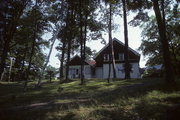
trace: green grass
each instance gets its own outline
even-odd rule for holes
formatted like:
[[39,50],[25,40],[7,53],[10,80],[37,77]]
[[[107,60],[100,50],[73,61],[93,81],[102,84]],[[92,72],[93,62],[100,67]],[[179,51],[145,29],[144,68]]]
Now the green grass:
[[11,119],[24,120],[35,120],[33,119],[42,120],[96,120],[135,120],[139,119],[146,120],[161,120],[165,119],[166,111],[172,107],[180,103],[180,81],[177,79],[177,84],[172,87],[166,86],[161,79],[153,79],[142,79],[120,80],[115,80],[110,83],[107,83],[107,80],[97,80],[99,79],[86,80],[86,85],[80,85],[80,81],[74,80],[69,83],[59,84],[59,81],[54,81],[51,83],[45,82],[41,89],[34,88],[35,82],[29,83],[28,89],[26,93],[23,93],[23,82],[6,83],[8,82],[0,82],[0,120],[6,119],[13,120]]

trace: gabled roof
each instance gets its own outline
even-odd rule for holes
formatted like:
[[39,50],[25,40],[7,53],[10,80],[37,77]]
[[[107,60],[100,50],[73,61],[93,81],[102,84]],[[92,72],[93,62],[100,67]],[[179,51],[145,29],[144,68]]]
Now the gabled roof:
[[[90,61],[85,61],[85,64],[88,65],[92,66],[95,65],[94,60],[88,60]],[[81,60],[81,57],[78,55],[76,55],[70,59],[70,63],[73,59],[79,58],[77,59]],[[82,64],[80,63],[82,62],[78,63],[78,65]]]
[[[97,56],[110,45],[108,44],[106,44],[94,57],[95,60]],[[123,46],[125,46],[125,44],[116,38],[113,38],[113,41],[116,41]],[[135,54],[135,55],[140,56],[140,54],[131,48],[129,47],[127,48]]]
[[70,61],[72,61],[75,57],[79,57],[80,59],[80,56],[76,54],[76,55],[71,58]]

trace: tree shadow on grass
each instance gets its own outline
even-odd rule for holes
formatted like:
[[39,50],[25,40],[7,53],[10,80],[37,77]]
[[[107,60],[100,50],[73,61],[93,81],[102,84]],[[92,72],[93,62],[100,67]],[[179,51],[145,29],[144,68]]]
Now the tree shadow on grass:
[[[159,91],[163,93],[170,93],[180,91],[180,83],[177,84],[172,87],[170,87],[166,84],[162,83],[162,80],[161,82],[153,83],[148,82],[144,82],[136,84],[130,85],[119,87],[118,88],[107,91],[104,91],[100,93],[94,95],[93,97],[96,99],[100,100],[100,102],[104,102],[107,103],[116,101],[116,99],[123,98],[133,97],[138,98],[146,95],[150,92],[155,91]],[[177,99],[178,101],[178,98]]]
[[[147,85],[146,83],[130,85],[121,87],[108,91],[102,92],[104,93],[97,94],[95,99],[98,99],[98,103],[109,104],[118,104],[120,105],[120,109],[115,112],[120,114],[121,120],[133,120],[133,117],[135,120],[140,119],[147,120],[154,119],[165,120],[163,119],[171,120],[173,117],[168,118],[168,116],[175,116],[173,115],[168,115],[167,111],[174,107],[171,105],[175,105],[180,103],[180,97],[177,95],[180,90],[180,85],[179,83],[173,86],[174,87],[169,87],[168,85],[161,83],[152,84],[147,82]],[[110,115],[112,120],[117,120],[111,114],[113,113],[109,112],[108,112],[104,115],[102,109],[102,114],[101,112],[97,112],[97,114],[104,116],[106,116]],[[121,109],[121,105],[125,105],[125,108],[129,106],[134,107],[129,111],[124,111]],[[157,95],[164,94],[164,96],[159,96],[163,98],[159,98],[156,95],[157,92]],[[176,114],[179,117],[180,112]],[[174,119],[172,120],[176,120],[178,119]],[[155,98],[152,97],[155,96]],[[116,102],[119,101],[119,103]],[[133,101],[130,100],[132,99]],[[173,111],[172,114],[174,113]]]
[[[60,113],[66,111],[68,111],[74,109],[79,109],[80,106],[91,106],[96,104],[96,102],[90,99],[76,99],[78,100],[62,103],[56,103],[52,102],[48,103],[39,103],[33,104],[26,106],[22,106],[16,107],[9,109],[0,110],[0,116],[1,120],[5,119],[6,120],[11,120],[12,118],[16,120],[24,120],[28,119],[26,120],[46,119],[48,113],[55,113],[58,111]],[[73,118],[74,114],[69,114],[71,113],[67,112],[67,115],[61,116],[62,118],[60,119],[65,120],[71,120],[75,119]],[[56,119],[57,115],[55,114],[54,117],[52,114],[51,118],[53,117],[53,120]],[[21,119],[20,117],[21,115]],[[48,119],[50,119],[49,117]]]
[[96,109],[90,113],[91,116],[95,116],[98,120],[136,120],[140,118],[137,116],[137,114],[135,114],[130,111],[125,111],[124,109],[116,108],[113,109],[109,108],[111,109],[107,108],[100,108]]
[[[51,119],[56,120],[60,119],[64,120],[68,119],[71,120],[75,119],[76,115],[68,110],[74,109],[78,110],[81,105],[86,107],[91,106],[100,106],[105,103],[106,104],[112,104],[120,99],[124,101],[128,100],[128,98],[140,98],[146,95],[154,90],[160,91],[164,93],[167,93],[180,90],[178,86],[173,89],[167,90],[165,86],[161,83],[156,84],[146,83],[141,82],[137,84],[120,87],[114,89],[110,89],[103,91],[98,91],[100,86],[86,86],[83,88],[78,86],[77,89],[82,90],[82,92],[61,92],[63,93],[53,92],[51,93],[52,86],[45,87],[46,90],[37,94],[36,96],[41,95],[39,101],[41,104],[44,100],[45,104],[33,105],[26,107],[22,106],[22,108],[9,109],[5,110],[0,110],[0,120],[7,119],[30,120],[34,120],[38,119],[41,120]],[[145,101],[144,102],[141,98],[140,102],[136,103],[134,108],[132,108],[132,111],[123,111],[125,110],[120,108],[116,109],[109,108],[103,109],[96,109],[89,115],[100,115],[102,120],[110,119],[113,120],[120,120],[118,119],[124,120],[142,118],[147,119],[151,118],[156,119],[162,118],[168,108],[169,109],[168,105],[156,103]],[[167,97],[160,100],[170,103],[174,104],[179,102],[179,97]],[[70,100],[69,102],[55,103],[54,100]],[[35,97],[35,95],[25,96],[25,100],[32,100],[31,97]],[[94,90],[95,92],[93,95],[88,93],[89,90]],[[63,111],[67,111],[67,113],[59,116]],[[38,100],[38,97],[33,99],[33,101]],[[108,83],[103,86],[108,86]]]
[[104,108],[98,108],[91,112],[90,114],[94,116],[97,116],[101,118],[100,120],[179,120],[180,118],[179,113],[180,115],[180,106],[173,107],[168,104],[156,102],[151,102],[144,100],[142,100],[133,106],[130,106],[133,108],[128,108],[128,104],[127,106],[119,106],[112,108],[107,106]]

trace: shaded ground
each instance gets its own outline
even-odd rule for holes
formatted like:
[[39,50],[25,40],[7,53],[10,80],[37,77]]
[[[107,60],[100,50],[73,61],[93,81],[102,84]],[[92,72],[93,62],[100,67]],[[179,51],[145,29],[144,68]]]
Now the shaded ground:
[[0,82],[0,120],[6,119],[29,120],[80,120],[80,119],[85,120],[135,120],[166,119],[167,114],[166,112],[175,106],[178,106],[180,103],[180,83],[179,83],[170,88],[162,83],[164,82],[160,79],[147,79],[139,80],[135,79],[129,80],[117,80],[110,83],[111,84],[106,83],[106,80],[99,80],[96,79],[92,80],[87,80],[86,85],[79,85],[79,81],[75,80],[69,83],[59,84],[59,82],[55,81],[52,83],[44,83],[43,88],[39,89],[34,89],[34,82],[30,83],[28,90],[25,94],[22,91],[23,83],[10,83]]

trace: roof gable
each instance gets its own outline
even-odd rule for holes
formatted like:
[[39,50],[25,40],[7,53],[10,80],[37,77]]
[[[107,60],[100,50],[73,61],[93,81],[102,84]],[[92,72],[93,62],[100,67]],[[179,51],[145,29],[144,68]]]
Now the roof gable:
[[[128,47],[128,50],[132,51],[135,55],[140,56],[140,54],[134,50],[132,48]],[[117,41],[119,43],[124,46],[125,46],[125,44],[116,38],[113,38],[113,40]]]
[[[80,56],[76,55],[73,57],[72,57],[69,63],[70,66],[77,65],[81,65],[82,61]],[[85,60],[85,65],[91,65],[92,67],[92,64],[86,61]]]
[[[124,60],[120,60],[120,56],[121,52],[123,55],[125,51],[125,46],[122,42],[115,38],[114,37],[113,42],[114,54],[115,62],[118,63],[123,63],[126,61]],[[106,53],[107,57],[109,55],[111,50],[109,49],[111,48],[109,44],[107,45],[101,49],[98,53],[94,58],[96,62],[96,66],[98,67],[102,67],[103,64],[109,64],[109,61],[104,61],[104,56]],[[128,49],[129,61],[130,63],[134,63],[136,62],[138,63],[140,59],[140,54],[136,52],[136,51],[129,47]]]
[[[100,53],[104,51],[109,45],[110,44],[106,44],[96,55],[95,57],[94,55],[94,59],[96,59]],[[125,46],[125,44],[116,38],[113,38],[113,41],[115,41],[119,43],[120,45]],[[129,46],[128,49],[129,50],[135,54],[135,55],[140,56],[140,54],[131,48]]]

